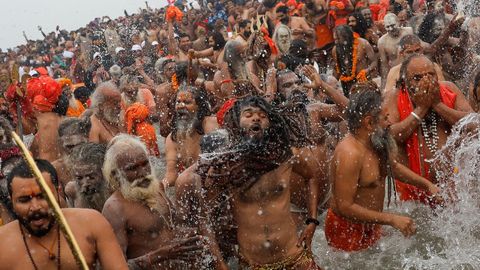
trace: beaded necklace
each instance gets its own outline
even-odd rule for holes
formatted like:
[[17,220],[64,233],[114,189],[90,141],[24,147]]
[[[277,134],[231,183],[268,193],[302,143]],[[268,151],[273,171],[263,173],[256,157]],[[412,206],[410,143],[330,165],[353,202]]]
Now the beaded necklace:
[[[58,226],[57,228],[57,250],[58,256],[57,256],[48,249],[46,248],[41,244],[37,242],[40,246],[48,251],[50,260],[55,260],[56,258],[57,270],[61,269],[60,242],[61,242],[60,235],[60,230]],[[35,270],[39,269],[34,260],[29,247],[28,246],[26,238],[25,233],[19,222],[19,227],[21,232],[23,241],[27,251],[27,253],[33,266]]]
[[[430,151],[434,155],[438,149],[438,143],[439,139],[437,126],[438,122],[437,118],[435,113],[431,113],[427,115],[427,116],[421,123],[422,132],[424,136],[426,146]],[[426,119],[430,123],[430,129],[428,128]]]

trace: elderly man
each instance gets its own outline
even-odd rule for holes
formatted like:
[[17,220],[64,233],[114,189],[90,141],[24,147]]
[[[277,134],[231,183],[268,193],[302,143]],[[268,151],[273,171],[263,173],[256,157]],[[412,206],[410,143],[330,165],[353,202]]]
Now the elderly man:
[[387,34],[384,35],[379,39],[378,44],[379,54],[380,52],[381,74],[382,80],[383,82],[386,78],[390,69],[397,64],[396,60],[397,60],[398,45],[402,37],[413,34],[412,28],[408,27],[399,27],[398,19],[395,14],[389,13],[384,17],[384,23]]
[[145,88],[140,88],[140,82],[136,76],[127,74],[128,75],[124,75],[120,78],[119,89],[121,91],[123,107],[127,108],[134,103],[140,103],[146,106],[151,114],[155,114],[156,106],[155,102],[154,97],[151,91]]
[[382,99],[379,91],[357,89],[360,91],[352,96],[346,113],[349,133],[336,147],[330,172],[333,180],[333,195],[325,222],[325,233],[328,244],[333,247],[346,251],[356,251],[368,248],[376,243],[381,235],[381,225],[389,225],[401,231],[406,237],[415,233],[415,226],[413,220],[408,217],[383,212],[386,185],[389,191],[388,203],[390,203],[390,196],[394,183],[393,174],[434,194],[440,190],[426,179],[417,175],[395,161],[395,142],[388,132],[387,128],[389,124],[386,114],[386,110],[381,111]]
[[289,27],[283,24],[281,24],[277,26],[273,35],[273,38],[281,56],[289,54],[290,44],[291,46],[292,35],[290,30]]
[[72,207],[77,208],[89,208],[101,212],[105,202],[110,195],[110,193],[102,174],[102,168],[106,150],[106,146],[102,144],[90,143],[86,143],[73,148],[69,156],[67,163],[73,177],[72,181],[67,184],[65,188],[65,192],[68,204]]
[[58,128],[58,134],[60,147],[62,150],[62,157],[54,161],[52,164],[54,166],[58,173],[59,182],[65,187],[68,182],[72,180],[70,172],[67,168],[66,163],[66,159],[70,153],[73,148],[81,144],[88,142],[90,129],[91,129],[91,124],[88,118],[67,118],[63,119]]
[[203,134],[208,133],[217,128],[217,122],[215,117],[210,117],[211,113],[205,91],[191,86],[182,86],[177,93],[175,105],[175,114],[172,120],[172,131],[166,139],[165,147],[167,167],[164,181],[165,187],[174,186],[177,176],[190,166],[195,163],[200,153],[200,140]]
[[[0,244],[0,269],[78,269],[78,266],[53,214],[28,164],[24,162],[14,168],[7,179],[9,193],[12,200],[13,212],[18,219],[0,228],[0,236],[3,241]],[[99,212],[87,209],[61,209],[68,223],[89,268],[94,270],[98,267],[108,270],[128,270],[127,264],[110,225]],[[36,160],[37,165],[54,196],[58,197],[58,182],[55,170],[49,162],[44,160]]]
[[[423,176],[435,184],[437,181],[436,173],[437,169],[429,163],[437,151],[444,146],[453,125],[472,110],[463,94],[453,83],[439,81],[436,73],[434,64],[424,55],[412,55],[403,62],[400,68],[400,75],[396,90],[387,92],[385,101],[391,125],[390,132],[400,146],[399,161],[406,165],[417,174]],[[401,200],[415,200],[430,204],[429,194],[414,187],[399,183],[398,188]]]
[[106,82],[98,86],[92,96],[92,108],[94,109],[94,113],[90,118],[92,127],[91,128],[88,141],[98,143],[103,143],[107,144],[113,137],[124,130],[124,125],[122,119],[123,118],[121,104],[121,95],[118,89],[114,84]]
[[103,173],[105,178],[114,192],[104,205],[103,214],[112,225],[121,247],[129,263],[130,269],[152,269],[156,268],[167,269],[179,269],[183,264],[177,260],[188,260],[190,256],[194,257],[196,251],[203,247],[198,243],[200,237],[185,237],[178,239],[179,235],[173,224],[173,210],[165,194],[163,186],[153,175],[146,148],[137,138],[123,134],[112,139],[107,151],[103,168]]
[[[237,101],[226,115],[225,124],[229,133],[230,143],[223,151],[206,155],[200,159],[197,171],[206,190],[207,199],[212,200],[223,201],[231,197],[233,215],[238,227],[237,235],[242,269],[255,266],[255,269],[319,269],[314,261],[310,250],[302,246],[305,237],[298,237],[295,223],[290,210],[290,181],[292,169],[291,159],[293,155],[290,146],[289,131],[283,117],[275,112],[265,100],[254,95]],[[312,217],[307,219],[306,223],[313,227],[319,222]]]

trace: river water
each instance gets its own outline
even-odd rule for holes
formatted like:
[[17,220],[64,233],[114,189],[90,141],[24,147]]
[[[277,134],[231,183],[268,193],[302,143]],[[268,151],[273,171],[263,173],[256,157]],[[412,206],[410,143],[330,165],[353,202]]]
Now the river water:
[[[401,269],[418,270],[422,269],[443,270],[461,270],[480,269],[480,186],[478,182],[480,177],[480,123],[480,116],[472,114],[461,121],[455,129],[447,142],[447,147],[455,144],[455,151],[451,159],[458,171],[454,176],[458,199],[456,203],[443,209],[433,211],[427,206],[410,202],[406,203],[401,203],[386,210],[410,216],[414,219],[417,227],[417,234],[407,239],[399,232],[388,226],[383,226],[383,236],[375,246],[365,251],[350,253],[340,252],[329,247],[326,242],[323,229],[319,228],[315,236],[313,250],[319,265],[324,269],[330,270],[339,269]],[[460,131],[473,123],[477,123],[477,128],[466,136],[460,137]],[[443,153],[436,158],[446,160]]]

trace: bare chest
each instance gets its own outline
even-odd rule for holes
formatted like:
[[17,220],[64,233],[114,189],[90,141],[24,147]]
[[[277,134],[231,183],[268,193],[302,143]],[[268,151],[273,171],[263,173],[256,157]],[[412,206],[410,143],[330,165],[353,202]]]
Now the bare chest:
[[290,163],[289,165],[284,165],[260,177],[260,179],[249,189],[243,192],[239,197],[240,201],[247,203],[250,202],[269,201],[281,196],[289,191],[290,185],[290,179],[292,171]]

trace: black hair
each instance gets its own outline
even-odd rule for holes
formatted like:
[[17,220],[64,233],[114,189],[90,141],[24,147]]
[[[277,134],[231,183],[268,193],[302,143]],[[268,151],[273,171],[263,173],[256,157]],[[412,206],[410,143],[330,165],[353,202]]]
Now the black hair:
[[84,86],[83,86],[76,88],[73,94],[74,94],[75,99],[80,100],[88,100],[88,99],[94,91]]
[[88,136],[89,133],[91,128],[91,122],[89,118],[67,118],[62,120],[58,128],[58,137],[62,137],[68,134],[76,134],[81,135]]
[[433,28],[435,23],[435,19],[440,15],[434,13],[430,13],[425,16],[422,22],[419,27],[418,34],[419,38],[423,41],[427,43],[432,44],[438,37],[434,36],[433,33]]
[[212,37],[214,41],[214,45],[213,48],[215,51],[219,51],[223,49],[225,47],[226,41],[222,34],[220,32],[214,31],[213,33],[212,31],[211,37]]
[[290,54],[295,57],[305,60],[307,58],[308,54],[308,48],[307,43],[303,40],[299,39],[295,39],[291,41],[291,45],[289,49],[289,54]]
[[282,5],[282,6],[277,7],[276,12],[279,13],[287,14],[289,13],[289,9],[286,5]]
[[364,17],[361,13],[360,11],[357,11],[352,14],[349,16],[353,16],[356,20],[356,25],[353,29],[353,31],[360,35],[363,38],[365,38],[366,33],[368,29],[368,27],[366,21]]
[[[341,35],[346,39],[346,44],[336,44],[335,49],[336,47],[337,62],[340,68],[341,75],[352,75],[350,74],[352,67],[352,61],[348,59],[353,59],[352,58],[353,48],[354,37],[352,29],[346,25],[341,25],[334,29],[337,35]],[[347,59],[347,64],[345,59]]]
[[178,39],[181,39],[185,37],[191,38],[190,37],[188,34],[181,32],[178,34]]
[[[12,195],[12,182],[15,177],[28,178],[34,178],[34,173],[33,175],[32,170],[28,164],[23,160],[11,171],[7,177],[7,185],[8,191],[10,198]],[[53,166],[49,161],[40,159],[36,159],[35,162],[40,172],[45,172],[49,173],[53,184],[56,190],[58,189],[59,185],[57,172]]]
[[216,131],[206,134],[202,137],[200,141],[200,145],[201,153],[210,153],[218,151],[219,149],[228,145],[228,133],[224,130],[216,130]]
[[277,0],[265,0],[262,2],[263,6],[264,6],[269,9],[275,7],[276,3],[277,5]]
[[354,134],[360,128],[362,124],[362,120],[367,116],[378,116],[381,110],[382,101],[382,97],[380,91],[360,91],[360,92],[353,94],[350,99],[346,112],[346,118],[349,131]]
[[[192,93],[193,97],[198,108],[197,113],[196,119],[193,127],[198,134],[202,135],[205,133],[203,127],[203,121],[206,117],[211,115],[211,110],[209,102],[207,93],[204,89],[186,85],[187,84],[182,84],[179,88],[177,94],[181,92],[188,92]],[[177,130],[176,125],[177,119],[177,115],[175,112],[171,121],[172,132],[171,130],[171,137],[174,142],[177,140]]]
[[400,39],[398,46],[399,46],[401,50],[404,50],[405,48],[405,46],[410,45],[417,44],[421,44],[421,41],[419,37],[413,34],[408,34]]
[[66,92],[64,91],[59,97],[59,98],[52,111],[53,112],[54,112],[61,116],[65,116],[68,110],[69,105],[69,101]]
[[420,58],[423,57],[428,59],[428,57],[424,55],[420,54],[413,54],[409,56],[402,62],[399,73],[399,77],[396,83],[396,87],[399,89],[402,89],[406,87],[406,76],[408,68],[409,65],[412,60],[416,58]]
[[238,24],[239,28],[244,28],[252,21],[248,20],[243,20]]

